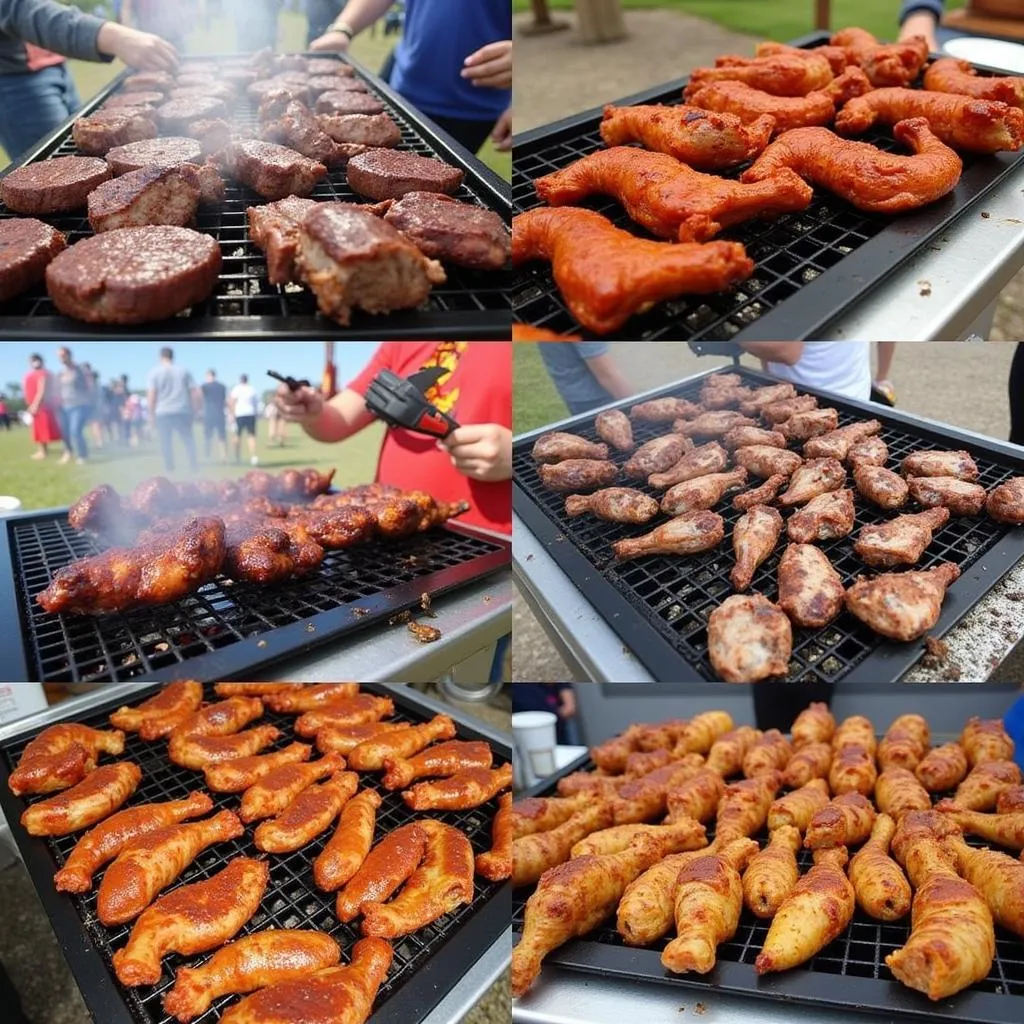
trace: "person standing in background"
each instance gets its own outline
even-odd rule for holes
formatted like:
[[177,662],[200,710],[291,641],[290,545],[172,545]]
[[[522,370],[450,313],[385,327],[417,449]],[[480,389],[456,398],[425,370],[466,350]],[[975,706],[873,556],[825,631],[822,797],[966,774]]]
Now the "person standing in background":
[[891,406],[896,406],[896,391],[889,379],[897,342],[876,342],[876,356],[877,364],[872,386],[871,397],[872,401]]
[[11,424],[10,417],[5,397],[4,395],[0,394],[0,427],[9,432],[11,428]]
[[23,378],[22,386],[28,412],[32,417],[32,439],[37,445],[37,449],[30,457],[35,460],[45,459],[48,454],[48,445],[62,440],[57,411],[59,407],[59,396],[57,386],[51,374],[45,369],[43,358],[37,354],[32,354],[29,359],[30,368]]
[[70,348],[60,347],[57,354],[63,368],[57,374],[60,397],[59,417],[66,450],[60,461],[63,465],[75,457],[77,464],[84,464],[89,456],[85,431],[91,411],[91,401],[89,381],[82,367],[74,363]]
[[831,392],[840,396],[861,401],[870,400],[872,382],[870,348],[869,342],[740,342],[742,348],[762,361],[767,372],[781,379]]
[[307,19],[307,33],[306,44],[308,49],[313,41],[326,33],[333,22],[341,16],[348,0],[306,0],[305,6]]
[[229,406],[235,421],[235,461],[240,462],[241,456],[242,435],[247,434],[251,465],[258,465],[258,457],[256,453],[256,422],[258,407],[256,392],[249,383],[247,374],[242,374],[239,379],[239,383],[232,388],[229,399]]
[[578,415],[636,393],[636,389],[624,376],[609,351],[608,344],[604,342],[539,342],[537,347],[549,376],[572,415]]
[[197,469],[196,449],[192,426],[193,415],[201,400],[190,373],[174,364],[173,350],[169,347],[160,349],[160,363],[149,373],[148,388],[148,408],[151,421],[155,423],[165,468],[169,473],[174,471],[173,434],[177,433],[181,437],[190,469],[194,473]]
[[513,712],[532,711],[547,711],[557,715],[556,732],[556,740],[559,745],[577,745],[581,743],[579,726],[576,720],[576,697],[572,683],[515,683],[512,687]]
[[209,369],[202,387],[204,452],[206,460],[210,460],[214,440],[219,438],[220,458],[226,462],[228,457],[226,426],[226,387],[216,379],[216,370]]
[[284,447],[285,442],[286,424],[275,402],[271,401],[266,403],[264,414],[268,424],[268,447]]

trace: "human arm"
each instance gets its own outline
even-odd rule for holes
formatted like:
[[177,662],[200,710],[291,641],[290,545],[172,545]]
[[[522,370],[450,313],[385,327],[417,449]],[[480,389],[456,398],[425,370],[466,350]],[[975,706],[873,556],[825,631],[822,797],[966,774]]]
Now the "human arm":
[[882,381],[888,381],[895,352],[896,342],[877,342],[877,368],[876,379]]
[[804,342],[740,342],[741,347],[746,351],[765,362],[777,362],[795,366],[803,354]]
[[512,121],[511,108],[507,108],[495,124],[491,134],[492,141],[496,150],[500,152],[510,152],[512,148]]
[[936,29],[945,7],[944,0],[904,0],[899,18],[900,28],[899,39],[903,40],[916,35],[924,36],[928,42],[930,50],[934,52],[938,50],[936,35]]
[[122,5],[119,20],[121,24],[131,26],[134,19],[134,0],[122,0]]
[[513,77],[513,47],[512,40],[500,40],[483,46],[466,57],[460,74],[462,78],[470,80],[474,86],[504,89],[512,88]]
[[510,479],[512,472],[512,434],[510,429],[499,424],[487,423],[459,427],[440,443],[450,454],[452,463],[458,472],[465,476],[482,481],[493,482]]
[[575,692],[572,684],[562,684],[559,689],[559,717],[566,719],[573,717],[576,713],[576,701]]
[[[368,27],[384,15],[392,5],[393,0],[349,0],[341,15],[334,24],[342,24],[350,30],[353,37]],[[321,36],[311,42],[309,49],[315,51],[346,51],[349,47],[351,40],[345,33],[335,30],[332,26]]]
[[637,389],[624,375],[619,368],[613,356],[607,352],[605,344],[598,342],[596,346],[603,350],[593,355],[587,353],[587,346],[594,343],[580,343],[583,347],[581,351],[587,367],[601,386],[616,399],[626,398],[635,394]]
[[147,403],[149,414],[151,420],[155,417],[156,403],[156,389],[150,386],[147,393]]
[[367,409],[363,396],[348,387],[326,402],[321,393],[310,387],[303,387],[294,392],[282,383],[276,392],[275,401],[284,421],[299,423],[305,433],[315,440],[325,443],[333,443],[343,441],[365,427],[374,420],[373,414]]

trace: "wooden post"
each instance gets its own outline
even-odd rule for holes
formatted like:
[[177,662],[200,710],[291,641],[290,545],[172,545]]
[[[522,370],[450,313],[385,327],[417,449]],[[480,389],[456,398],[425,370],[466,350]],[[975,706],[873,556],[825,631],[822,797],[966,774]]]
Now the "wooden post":
[[830,0],[815,0],[815,28],[819,30],[830,30],[831,26]]
[[617,41],[624,38],[627,34],[621,8],[621,0],[576,0],[576,9],[579,34],[583,43],[601,43]]
[[531,0],[531,4],[534,18],[531,24],[523,26],[520,30],[524,35],[541,35],[568,29],[569,25],[566,21],[557,21],[551,18],[548,0]]

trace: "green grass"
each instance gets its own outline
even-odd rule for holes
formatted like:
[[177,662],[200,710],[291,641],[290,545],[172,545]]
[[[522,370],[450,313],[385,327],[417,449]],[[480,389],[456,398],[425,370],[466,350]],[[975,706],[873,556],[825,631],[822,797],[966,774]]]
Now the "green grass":
[[[144,478],[165,474],[156,439],[136,449],[109,447],[90,451],[90,462],[84,466],[57,463],[63,450],[61,444],[51,445],[47,460],[35,461],[28,458],[35,449],[30,429],[19,427],[8,432],[0,431],[0,494],[18,497],[25,510],[67,505],[99,483],[109,483],[125,494]],[[342,445],[325,445],[312,440],[290,424],[285,448],[268,448],[266,423],[260,419],[258,423],[257,453],[260,459],[260,468],[275,472],[291,467],[338,468],[333,482],[342,487],[372,481],[383,430],[381,425],[372,425]],[[243,446],[243,464],[202,462],[202,428],[197,424],[194,431],[201,460],[201,476],[217,479],[237,476],[249,470],[247,440]],[[175,441],[175,456],[179,469],[169,476],[177,480],[193,478],[184,466],[184,455],[179,441]],[[91,430],[86,436],[92,450]]]
[[518,343],[513,346],[514,353],[513,372],[515,400],[513,414],[513,432],[519,434],[560,420],[568,416],[568,410],[547,373],[539,352],[539,343]]
[[[68,63],[83,102],[87,101],[103,88],[125,68],[119,60],[109,64],[72,60]],[[395,45],[396,36],[385,37],[379,29],[374,36],[365,31],[353,42],[351,54],[373,71],[378,70]],[[233,29],[228,18],[212,19],[210,29],[198,29],[190,38],[190,53],[211,53],[221,51],[224,45],[220,40],[233,39]],[[280,20],[284,33],[283,50],[290,52],[304,51],[305,47],[306,19],[295,12],[284,12]],[[511,153],[497,153],[489,140],[479,155],[482,161],[507,180],[511,180]],[[0,170],[9,162],[9,157],[0,146]]]
[[[670,9],[708,19],[733,30],[761,37],[785,41],[813,30],[814,6],[811,0],[704,0],[622,0],[623,9],[644,9],[659,8]],[[848,26],[861,26],[883,39],[893,39],[897,31],[898,0],[832,0],[832,24],[836,29]],[[572,9],[575,0],[549,0],[552,9]],[[527,11],[530,7],[530,0],[513,0],[513,11]],[[946,9],[951,10],[964,6],[964,0],[948,0]],[[682,42],[680,57],[685,64],[685,42]]]

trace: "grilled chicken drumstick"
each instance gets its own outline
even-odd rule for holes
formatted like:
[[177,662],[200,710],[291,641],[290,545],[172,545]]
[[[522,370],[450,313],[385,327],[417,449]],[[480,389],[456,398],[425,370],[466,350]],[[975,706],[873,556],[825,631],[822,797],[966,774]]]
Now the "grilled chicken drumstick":
[[294,743],[283,749],[269,754],[243,757],[207,766],[204,773],[207,787],[214,792],[240,792],[248,789],[265,776],[275,769],[282,766],[307,761],[312,753],[312,747],[307,744]]
[[[932,541],[934,531],[949,522],[950,514],[947,508],[933,508],[921,513],[900,515],[893,519],[877,525],[868,525],[862,528],[853,546],[855,553],[867,564],[876,568],[890,568],[898,566],[916,564]],[[855,473],[861,471],[859,466]]]
[[723,780],[740,773],[742,769],[743,759],[750,746],[762,735],[761,731],[749,726],[740,726],[725,733],[716,739],[707,754],[706,761],[706,768],[718,774]]
[[171,736],[223,736],[235,733],[264,714],[264,705],[260,699],[251,697],[232,697],[202,707],[174,728]]
[[169,684],[153,697],[134,707],[125,706],[110,715],[110,722],[115,728],[138,733],[142,739],[153,740],[166,736],[200,707],[203,699],[202,683],[192,681],[182,681]]
[[[630,475],[646,476],[649,487],[661,489],[695,478],[724,471],[728,465],[728,452],[715,440],[696,447],[692,447],[692,441],[676,433],[668,436],[677,439],[686,446],[676,460],[659,467],[644,468],[638,467],[639,471]],[[630,474],[628,462],[625,471]]]
[[811,743],[796,750],[793,757],[787,765],[784,774],[785,786],[795,788],[805,786],[814,779],[826,779],[831,765],[833,753],[830,745],[826,743]]
[[855,510],[852,491],[846,488],[835,491],[830,491],[813,498],[802,508],[796,510],[786,523],[789,540],[799,544],[810,544],[816,541],[839,538],[849,535],[855,524]]
[[952,789],[960,784],[966,776],[968,771],[967,757],[962,747],[956,743],[947,743],[931,750],[915,767],[915,776],[930,793],[941,793]]
[[872,918],[883,921],[893,921],[902,918],[910,909],[912,901],[912,890],[901,868],[889,855],[889,847],[896,828],[896,823],[889,815],[882,813],[877,816],[868,841],[851,859],[848,870],[848,876],[855,892],[857,905]]
[[174,763],[193,770],[204,770],[213,765],[256,754],[279,738],[282,734],[275,726],[259,726],[230,735],[172,735],[168,747],[168,757]]
[[510,761],[496,769],[477,767],[465,768],[444,779],[417,783],[402,793],[403,802],[412,810],[463,810],[479,806],[512,785],[512,766]]
[[769,808],[767,820],[769,830],[774,831],[785,826],[793,826],[801,832],[806,831],[815,813],[829,804],[829,792],[828,785],[823,778],[814,778],[804,785],[776,799]]
[[493,882],[502,881],[511,877],[513,866],[513,836],[512,813],[513,801],[512,792],[501,794],[498,801],[499,806],[492,822],[492,844],[491,849],[475,856],[475,868],[476,874]]
[[804,847],[815,850],[857,845],[867,839],[875,822],[876,812],[870,800],[856,792],[848,792],[835,797],[824,807],[815,812],[807,827]]
[[787,54],[764,55],[751,58],[727,56],[717,58],[715,67],[697,67],[690,72],[690,81],[696,84],[719,81],[740,81],[752,87],[777,96],[801,97],[828,86],[834,78],[830,63],[823,57],[817,55],[813,53],[806,58]]
[[787,671],[792,648],[792,629],[789,620],[781,609],[761,594],[729,596],[708,618],[708,657],[718,677],[727,682],[755,682],[774,676],[784,676]]
[[827,458],[806,461],[796,468],[791,475],[788,489],[778,499],[780,505],[787,507],[803,504],[820,495],[842,488],[846,480],[846,470],[838,460]]
[[794,625],[807,628],[821,628],[837,617],[843,609],[845,592],[840,575],[823,552],[812,544],[791,544],[786,547],[778,565],[778,604]]
[[739,519],[733,529],[732,539],[736,562],[730,574],[730,579],[735,590],[742,592],[749,588],[756,570],[774,551],[783,527],[782,516],[777,510],[766,505],[755,505]]
[[395,706],[390,698],[364,694],[349,698],[342,698],[301,714],[295,721],[294,728],[297,734],[304,737],[317,736],[325,726],[342,727],[355,726],[373,723],[394,714]]
[[619,476],[619,468],[614,462],[588,459],[569,459],[556,464],[541,464],[538,471],[542,484],[548,489],[560,492],[591,491],[613,484]]
[[987,493],[981,485],[965,481],[952,477],[913,477],[907,479],[909,493],[913,500],[926,508],[945,507],[952,515],[974,516],[979,515],[986,504]]
[[549,831],[565,822],[588,801],[586,795],[566,797],[525,798],[514,803],[511,815],[513,837],[516,839],[539,832]]
[[[263,774],[246,789],[242,797],[239,812],[242,821],[248,823],[280,813],[305,789],[317,781],[345,768],[345,760],[340,755],[332,753],[309,763],[294,762],[279,764]],[[230,768],[230,761],[224,768]]]
[[102,731],[78,724],[70,723],[51,726],[44,730],[27,745],[15,769],[9,776],[8,787],[17,796],[55,792],[81,782],[94,768],[101,752],[119,756],[124,750],[124,733],[120,731]]
[[858,492],[869,501],[883,509],[901,508],[906,503],[909,493],[906,481],[898,474],[882,466],[877,466],[867,463],[857,463],[853,468],[854,481]]
[[314,878],[318,887],[327,892],[337,890],[353,877],[365,860],[372,846],[377,812],[383,799],[375,790],[364,789],[344,804],[335,833],[315,860],[313,866]]
[[710,473],[672,485],[662,498],[660,505],[661,511],[667,515],[676,516],[686,513],[709,509],[715,506],[728,491],[744,485],[747,480],[747,470],[740,467],[724,473]]
[[782,782],[782,773],[774,771],[728,785],[717,809],[715,833],[717,841],[743,836],[749,837],[755,835],[765,824],[770,808]]
[[634,442],[631,422],[626,414],[620,410],[605,410],[597,415],[595,419],[595,431],[601,439],[623,453],[634,449]]
[[930,748],[930,729],[927,722],[921,715],[909,713],[897,717],[891,724],[878,747],[877,753],[879,766],[884,770],[892,767],[901,767],[913,771]]
[[451,776],[470,768],[489,769],[493,761],[490,745],[483,741],[456,741],[434,744],[409,759],[388,757],[385,761],[385,774],[381,782],[387,790],[404,789],[420,778]]
[[348,766],[359,771],[378,771],[384,768],[387,758],[410,758],[436,740],[449,740],[455,737],[455,724],[449,716],[439,714],[425,723],[386,733],[363,743],[352,750],[348,756]]
[[963,95],[974,99],[1000,101],[1011,106],[1024,107],[1024,79],[1019,76],[980,76],[969,62],[952,58],[941,58],[932,62],[925,70],[923,81],[925,90]]
[[798,881],[800,874],[796,859],[796,852],[800,849],[801,839],[799,829],[789,825],[783,825],[772,832],[768,844],[755,855],[748,865],[742,880],[744,902],[748,909],[759,918],[772,918]]
[[264,699],[266,706],[275,712],[298,713],[319,709],[325,705],[344,699],[356,697],[359,692],[358,683],[331,683],[309,686],[300,686],[296,688],[267,694]]
[[568,495],[565,500],[565,514],[572,518],[589,513],[604,521],[640,525],[648,522],[659,513],[659,505],[658,500],[633,488],[612,487],[599,490],[590,495]]
[[688,816],[667,824],[633,824],[617,825],[597,831],[574,844],[570,855],[571,859],[591,855],[603,855],[621,852],[629,847],[630,843],[639,835],[651,835],[662,840],[667,853],[672,854],[703,848],[707,845],[704,826]]
[[76,785],[62,792],[33,804],[22,813],[20,821],[29,834],[35,836],[58,836],[81,830],[102,820],[123,805],[135,791],[142,777],[141,769],[132,762],[120,761],[97,768]]
[[947,587],[959,577],[960,571],[955,563],[943,562],[929,570],[882,574],[870,580],[861,578],[846,591],[846,606],[850,612],[878,633],[891,639],[906,642],[919,638],[929,631],[938,620]]
[[996,923],[1024,938],[1024,863],[1001,852],[970,847],[961,836],[950,835],[943,839],[943,847],[954,855],[959,873],[981,893],[989,907]]
[[812,702],[796,717],[791,728],[792,743],[797,749],[813,743],[831,742],[836,730],[836,722],[826,703],[820,702]]
[[845,462],[852,447],[862,440],[879,433],[882,427],[880,421],[873,419],[865,421],[860,421],[811,438],[803,445],[803,452],[806,458],[835,458]]
[[867,464],[879,466],[884,466],[889,457],[888,446],[880,437],[872,436],[857,442],[849,449],[845,460],[851,467],[855,467],[859,464]]
[[763,735],[753,742],[744,757],[743,764],[743,773],[745,777],[752,778],[762,775],[774,776],[774,772],[782,772],[793,753],[791,745],[778,729],[768,729]]
[[319,728],[316,733],[316,747],[323,753],[335,752],[345,755],[362,743],[388,732],[392,732],[407,728],[407,723],[385,722],[373,722],[356,726],[340,726],[329,722]]
[[973,766],[985,761],[1008,760],[1012,758],[1015,750],[1014,743],[1005,730],[1002,719],[993,719],[983,720],[976,716],[972,716],[965,725],[960,738],[960,743],[966,753],[969,764]]
[[1014,525],[1024,524],[1024,477],[1014,477],[997,486],[990,491],[986,503],[986,511],[990,518],[998,522]]
[[1015,762],[1006,760],[980,762],[970,772],[957,788],[953,801],[957,806],[967,810],[984,811],[996,810],[1002,793],[1013,790],[1021,785],[1022,775],[1021,770]]
[[276,817],[263,822],[254,830],[253,841],[257,848],[264,852],[285,853],[299,849],[328,829],[358,788],[358,775],[353,772],[341,772],[322,784],[315,784],[305,789]]
[[719,514],[706,510],[701,510],[680,515],[662,524],[649,533],[635,538],[629,538],[613,542],[612,547],[617,562],[634,558],[655,555],[683,555],[694,554],[714,548],[724,539],[724,522]]
[[1024,850],[1024,812],[1014,812],[1002,814],[989,814],[961,809],[952,802],[940,801],[937,810],[957,824],[966,833],[980,837],[991,843],[1019,852]]
[[688,818],[701,822],[708,822],[716,813],[718,802],[724,794],[725,784],[723,777],[716,771],[710,768],[702,768],[692,777],[672,788],[667,795],[667,821],[671,823],[683,821]]
[[370,902],[382,902],[388,899],[414,871],[423,858],[426,848],[427,834],[419,821],[398,827],[390,832],[372,848],[360,867],[338,895],[336,903],[336,913],[340,921],[347,924],[359,915],[364,904]]
[[732,506],[736,511],[747,511],[758,505],[768,505],[775,500],[780,492],[785,489],[788,484],[788,477],[781,474],[774,474],[765,479],[758,487],[745,491],[733,498]]
[[929,51],[927,41],[921,36],[915,36],[898,43],[882,45],[872,34],[861,28],[851,27],[836,33],[830,38],[830,45],[845,50],[849,61],[858,65],[864,70],[873,86],[904,86],[913,82],[928,59]]
[[[657,474],[672,467],[693,448],[692,442],[676,433],[657,437],[641,445],[623,466],[623,474],[633,478],[645,478],[652,474]],[[727,458],[720,464],[715,463],[706,471],[710,472],[724,467],[727,462]]]
[[541,435],[533,446],[531,453],[535,461],[542,463],[555,463],[569,459],[589,459],[604,460],[608,458],[609,449],[607,444],[596,444],[574,434],[562,432],[552,432]]

